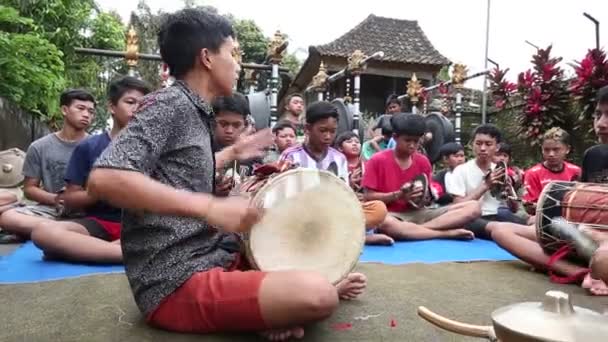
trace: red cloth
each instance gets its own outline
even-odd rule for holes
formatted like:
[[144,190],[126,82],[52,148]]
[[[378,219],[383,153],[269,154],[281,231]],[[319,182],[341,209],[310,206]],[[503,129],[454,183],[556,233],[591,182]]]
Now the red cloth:
[[445,194],[445,190],[444,189],[440,183],[435,181],[432,179],[430,179],[430,186],[432,195],[434,200],[436,200],[440,198]]
[[[362,182],[362,186],[373,191],[384,193],[394,192],[400,189],[405,183],[410,182],[417,176],[425,173],[430,181],[432,178],[432,167],[427,157],[417,152],[412,155],[412,164],[406,169],[401,169],[394,156],[394,150],[388,149],[377,153],[365,164],[365,171]],[[387,205],[389,212],[403,212],[408,209],[408,205],[402,198]]]
[[581,168],[573,164],[564,161],[564,166],[561,172],[554,172],[548,169],[541,163],[538,164],[527,170],[524,175],[524,179],[525,193],[522,199],[527,202],[536,203],[545,185],[552,181],[572,181],[578,179],[581,173]]
[[259,290],[266,273],[258,271],[239,271],[250,268],[239,256],[233,266],[227,271],[219,267],[203,272],[196,273],[173,293],[164,299],[160,306],[147,317],[147,322],[153,325],[167,330],[186,333],[207,333],[227,331],[259,331],[268,329],[268,325],[264,322],[259,304]]
[[103,228],[108,234],[110,238],[110,241],[114,241],[120,239],[121,226],[121,222],[116,222],[103,220],[96,217],[91,216],[87,217],[87,218],[95,221],[100,224]]

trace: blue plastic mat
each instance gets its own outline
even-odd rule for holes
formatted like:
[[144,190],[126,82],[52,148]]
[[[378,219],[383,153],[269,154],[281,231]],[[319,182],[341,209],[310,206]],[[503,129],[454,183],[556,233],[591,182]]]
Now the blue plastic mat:
[[[516,260],[513,256],[500,248],[492,241],[478,239],[471,241],[435,240],[397,243],[393,246],[366,246],[359,262],[376,262],[388,264],[399,264],[417,262],[429,263],[448,262],[459,262],[489,260]],[[0,284],[21,283],[46,281],[97,274],[124,272],[123,266],[88,265],[49,261],[42,260],[42,252],[30,242],[28,242],[9,255],[0,258]]]
[[76,264],[43,260],[41,250],[34,246],[32,242],[27,242],[9,255],[0,257],[0,284],[21,283],[46,281],[105,273],[109,273],[124,272],[124,267],[119,265],[96,265]]
[[398,264],[419,262],[426,263],[453,262],[480,261],[492,261],[515,260],[517,259],[501,248],[492,241],[477,239],[470,241],[444,240],[410,241],[411,242],[399,242],[392,246],[366,246],[359,262],[376,262],[388,264]]

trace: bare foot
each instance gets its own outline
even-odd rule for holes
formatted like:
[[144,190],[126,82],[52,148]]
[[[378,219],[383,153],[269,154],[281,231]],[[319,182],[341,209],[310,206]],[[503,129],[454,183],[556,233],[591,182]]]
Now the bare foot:
[[367,280],[366,276],[360,273],[350,273],[345,279],[339,282],[336,286],[338,293],[340,299],[345,300],[351,300],[356,298],[363,293],[367,285]]
[[291,338],[299,339],[303,338],[304,334],[304,329],[301,327],[293,327],[295,328],[281,329],[274,329],[259,333],[260,335],[270,341],[285,341]]
[[448,230],[445,230],[444,233],[445,235],[443,237],[450,239],[468,240],[472,240],[475,238],[474,233],[468,230],[464,229],[452,229]]
[[604,296],[608,295],[608,286],[601,280],[597,279],[593,279],[590,274],[589,272],[585,277],[581,286],[586,289],[593,295],[600,296]]
[[394,244],[394,240],[389,236],[384,234],[372,234],[370,235],[366,235],[365,242],[365,244],[372,245],[381,245],[390,246]]

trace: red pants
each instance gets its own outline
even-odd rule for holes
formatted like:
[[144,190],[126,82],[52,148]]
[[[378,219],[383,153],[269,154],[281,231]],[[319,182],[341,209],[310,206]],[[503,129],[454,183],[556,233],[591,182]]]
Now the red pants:
[[164,299],[158,308],[146,318],[151,325],[168,330],[187,333],[208,333],[224,331],[254,331],[267,330],[268,328],[262,317],[259,302],[259,292],[262,280],[267,273],[258,271],[244,271],[250,268],[247,262],[242,262],[240,255],[228,272],[219,267],[203,272],[196,273],[173,293]]

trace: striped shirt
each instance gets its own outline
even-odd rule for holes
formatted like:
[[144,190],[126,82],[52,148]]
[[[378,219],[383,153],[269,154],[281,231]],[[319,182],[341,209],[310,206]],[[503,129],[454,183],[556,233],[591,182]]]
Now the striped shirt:
[[323,159],[319,160],[314,159],[303,145],[299,145],[286,149],[281,155],[280,160],[288,160],[299,165],[301,167],[322,170],[327,170],[333,162],[336,164],[338,172],[337,176],[347,182],[349,178],[347,158],[340,152],[332,147],[329,147]]

